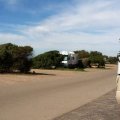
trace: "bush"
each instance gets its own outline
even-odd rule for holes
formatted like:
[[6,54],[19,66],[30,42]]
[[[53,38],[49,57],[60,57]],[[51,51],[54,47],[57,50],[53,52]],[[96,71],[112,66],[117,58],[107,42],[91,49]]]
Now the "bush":
[[62,59],[62,55],[58,53],[60,52],[58,51],[51,51],[47,52],[43,54],[41,54],[37,56],[34,58],[33,59],[33,68],[37,68],[35,69],[42,68],[49,69],[55,67],[53,68],[58,67],[59,67],[61,63]]
[[112,64],[116,64],[118,60],[118,58],[116,57],[109,57],[108,60],[109,63]]
[[100,67],[105,67],[104,55],[103,57],[102,53],[96,51],[92,51],[91,53],[90,51],[90,55],[89,59],[91,62],[91,64],[95,65],[99,68]]
[[33,48],[32,48],[29,46],[25,46],[25,47],[14,45],[10,43],[6,44],[0,45],[0,72],[12,72],[16,70],[21,71],[19,72],[25,73],[29,72],[30,69],[32,64],[31,59]]

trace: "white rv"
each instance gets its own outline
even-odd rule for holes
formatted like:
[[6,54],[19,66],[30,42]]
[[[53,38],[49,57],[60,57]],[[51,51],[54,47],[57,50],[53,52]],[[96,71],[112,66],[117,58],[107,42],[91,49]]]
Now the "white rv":
[[63,59],[62,63],[64,67],[68,67],[73,68],[77,67],[79,61],[78,56],[78,55],[73,52],[72,52],[63,51],[59,53],[62,54],[64,58]]
[[116,81],[117,85],[116,98],[118,103],[120,104],[120,54],[118,54],[118,66],[117,77]]

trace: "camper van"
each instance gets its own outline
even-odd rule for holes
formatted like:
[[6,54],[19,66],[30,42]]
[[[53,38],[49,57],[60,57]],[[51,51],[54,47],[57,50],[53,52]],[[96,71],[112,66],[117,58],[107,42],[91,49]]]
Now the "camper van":
[[64,67],[74,68],[78,66],[79,61],[78,54],[76,54],[73,52],[72,52],[63,51],[59,53],[63,55],[63,59],[62,64]]

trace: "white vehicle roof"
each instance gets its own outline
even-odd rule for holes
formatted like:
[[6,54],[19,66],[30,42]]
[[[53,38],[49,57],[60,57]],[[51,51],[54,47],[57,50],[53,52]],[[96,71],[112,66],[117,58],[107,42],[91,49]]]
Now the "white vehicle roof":
[[62,51],[59,53],[63,55],[76,54],[74,52]]

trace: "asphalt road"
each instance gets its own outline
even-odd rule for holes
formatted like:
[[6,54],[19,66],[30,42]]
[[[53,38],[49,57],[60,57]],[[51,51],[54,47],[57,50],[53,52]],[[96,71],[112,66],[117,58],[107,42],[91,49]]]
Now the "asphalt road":
[[[2,83],[0,85],[0,120],[51,120],[61,115],[79,107],[105,94],[110,91],[116,87],[115,81],[116,75],[116,69],[110,69],[108,70],[94,70],[87,72],[57,71],[37,71],[39,72],[48,73],[46,74],[37,75],[31,76],[26,76],[12,75],[14,76],[8,75],[0,75],[0,79],[2,79]],[[5,83],[3,82],[4,78],[7,82],[11,78],[12,84],[7,84],[10,83],[10,82]],[[13,79],[15,82],[12,81]],[[25,81],[22,80],[24,79]]]
[[115,97],[116,91],[116,89],[113,90],[97,99],[92,101],[93,102],[88,103],[84,105],[79,108],[78,108],[67,113],[62,115],[62,116],[56,118],[53,120],[120,120],[120,106],[117,102]]

